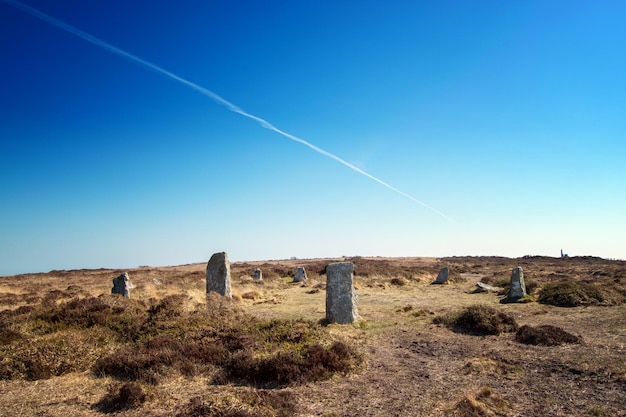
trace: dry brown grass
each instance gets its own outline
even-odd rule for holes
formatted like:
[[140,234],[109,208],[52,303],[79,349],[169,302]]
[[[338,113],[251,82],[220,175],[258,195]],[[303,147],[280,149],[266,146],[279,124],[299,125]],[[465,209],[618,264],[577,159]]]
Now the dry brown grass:
[[[354,258],[361,321],[353,325],[321,327],[315,323],[325,317],[324,267],[331,259],[248,262],[232,264],[233,289],[242,297],[236,306],[244,316],[221,315],[225,322],[242,324],[236,333],[220,332],[229,341],[226,366],[194,361],[194,344],[205,329],[216,328],[212,317],[193,313],[206,304],[203,264],[158,268],[146,267],[128,271],[134,286],[130,300],[104,306],[89,299],[110,299],[111,280],[124,270],[58,271],[0,278],[0,325],[0,368],[7,372],[9,359],[19,357],[43,364],[0,381],[0,416],[96,416],[116,408],[119,416],[190,416],[194,415],[285,416],[485,415],[490,416],[626,416],[626,307],[620,299],[626,294],[626,263],[595,258],[454,258],[434,259],[410,258]],[[475,305],[483,305],[514,318],[519,325],[542,329],[553,325],[581,337],[584,343],[556,345],[527,345],[516,342],[513,334],[477,336],[452,332],[447,327],[434,324],[431,318],[461,311]],[[512,267],[523,266],[525,278],[537,296],[566,280],[592,286],[612,295],[613,302],[566,308],[535,302],[524,304],[500,304],[501,295],[469,293],[478,280],[507,286]],[[341,364],[341,355],[333,357],[334,340],[356,348],[367,364],[350,372],[335,372],[326,380],[299,376],[297,388],[272,388],[291,384],[294,364],[325,362]],[[123,381],[114,373],[94,372],[93,363],[104,359],[126,347],[142,368],[154,371],[152,378]],[[296,339],[311,329],[329,336],[321,344],[276,343],[268,333],[281,340]],[[442,266],[450,267],[451,285],[429,286]],[[306,284],[291,283],[294,267],[304,265],[310,278]],[[249,324],[274,322],[283,323],[269,332]],[[263,269],[263,283],[254,282],[251,275],[256,268]],[[255,353],[251,357],[244,348],[252,339]],[[145,365],[165,362],[171,363],[163,367]],[[69,352],[76,353],[74,360],[66,361]],[[273,373],[273,384],[263,379]],[[300,352],[302,356],[290,356],[289,352]]]

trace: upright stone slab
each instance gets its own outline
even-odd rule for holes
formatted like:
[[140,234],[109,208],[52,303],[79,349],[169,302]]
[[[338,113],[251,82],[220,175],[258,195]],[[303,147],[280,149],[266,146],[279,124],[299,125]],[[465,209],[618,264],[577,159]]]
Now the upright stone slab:
[[207,265],[206,276],[206,290],[207,296],[212,291],[228,298],[232,298],[230,275],[230,263],[227,254],[224,252],[220,252],[212,255]]
[[354,264],[351,262],[340,262],[327,265],[326,270],[327,277],[326,294],[326,318],[329,322],[341,324],[348,324],[358,320],[358,298],[353,283],[353,278]]
[[517,267],[512,270],[511,280],[509,293],[507,295],[506,300],[516,300],[521,298],[527,295],[526,290],[523,273],[522,267]]
[[262,273],[261,269],[257,268],[258,269],[255,269],[253,278],[255,282],[256,281],[262,281]]
[[111,291],[112,294],[119,294],[130,299],[129,290],[134,287],[130,281],[129,276],[127,272],[125,272],[112,280],[113,282],[113,287]]
[[307,277],[306,272],[304,267],[297,267],[294,272],[294,282],[303,282],[307,280]]
[[448,282],[449,276],[449,268],[445,267],[441,268],[436,279],[433,283],[434,284],[444,284]]

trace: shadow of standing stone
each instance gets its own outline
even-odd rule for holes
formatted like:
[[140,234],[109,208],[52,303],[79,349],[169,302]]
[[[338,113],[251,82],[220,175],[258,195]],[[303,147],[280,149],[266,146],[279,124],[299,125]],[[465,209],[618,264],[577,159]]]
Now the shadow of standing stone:
[[124,271],[124,273],[113,279],[113,287],[110,294],[118,294],[128,298],[130,298],[129,290],[134,287],[130,281],[128,273]]
[[232,298],[230,275],[230,263],[227,254],[224,252],[220,252],[212,255],[207,265],[206,276],[206,292],[208,296],[211,292],[215,292],[227,298]]
[[448,282],[449,276],[449,268],[445,267],[441,268],[436,279],[432,284],[445,284]]
[[330,323],[347,324],[352,323],[358,320],[358,297],[355,289],[353,285],[353,278],[354,264],[351,262],[339,262],[329,264],[326,269],[327,278],[326,293],[326,320]]

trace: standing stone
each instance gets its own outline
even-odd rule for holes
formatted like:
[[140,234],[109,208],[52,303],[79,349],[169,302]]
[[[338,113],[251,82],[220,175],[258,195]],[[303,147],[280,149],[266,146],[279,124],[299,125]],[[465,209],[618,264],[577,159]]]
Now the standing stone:
[[526,290],[523,274],[523,271],[521,267],[517,267],[512,270],[511,280],[509,293],[507,295],[506,300],[516,300],[521,298],[527,295]]
[[444,284],[448,282],[449,276],[449,268],[445,267],[441,268],[436,279],[433,283],[434,284]]
[[207,296],[212,291],[228,298],[232,298],[230,276],[230,263],[227,254],[224,252],[220,252],[212,255],[207,265],[206,276],[206,290]]
[[306,272],[304,267],[297,267],[294,272],[294,282],[303,282],[307,280],[307,277]]
[[255,269],[253,278],[255,282],[256,281],[262,281],[262,273],[261,269],[257,268],[258,269]]
[[128,273],[124,271],[124,273],[113,279],[113,287],[111,291],[112,294],[118,294],[130,299],[129,290],[134,287],[130,281]]
[[353,278],[354,264],[351,262],[340,262],[327,265],[326,272],[327,276],[326,295],[326,317],[327,321],[341,324],[348,324],[358,320],[358,307],[357,309],[358,298],[353,283]]

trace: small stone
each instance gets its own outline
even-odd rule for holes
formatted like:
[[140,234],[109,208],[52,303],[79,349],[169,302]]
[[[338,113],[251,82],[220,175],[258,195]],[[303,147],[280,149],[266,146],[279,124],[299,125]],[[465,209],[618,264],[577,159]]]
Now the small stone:
[[476,288],[475,292],[498,292],[503,289],[498,287],[494,287],[490,285],[486,284],[482,282],[477,282],[476,284]]
[[294,282],[303,282],[307,280],[307,275],[304,267],[296,267],[295,271],[294,272]]
[[327,276],[326,295],[326,318],[328,322],[342,324],[347,324],[352,323],[358,320],[358,297],[355,289],[353,285],[353,278],[354,264],[351,262],[340,262],[329,264],[326,269]]
[[215,292],[227,298],[232,298],[230,275],[230,263],[227,254],[224,252],[220,252],[212,255],[207,265],[206,274],[206,292],[208,296],[211,292]]
[[253,278],[255,282],[256,281],[262,281],[262,273],[261,269],[257,268],[258,269],[255,269]]
[[111,291],[112,294],[118,294],[128,298],[130,298],[129,290],[134,287],[130,281],[128,273],[124,271],[124,273],[113,279],[113,287]]
[[433,283],[434,284],[444,284],[448,282],[449,276],[449,268],[445,267],[441,268],[436,279]]

